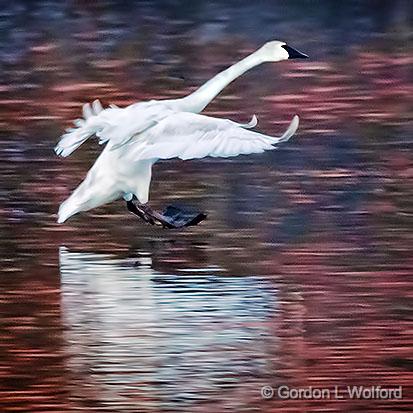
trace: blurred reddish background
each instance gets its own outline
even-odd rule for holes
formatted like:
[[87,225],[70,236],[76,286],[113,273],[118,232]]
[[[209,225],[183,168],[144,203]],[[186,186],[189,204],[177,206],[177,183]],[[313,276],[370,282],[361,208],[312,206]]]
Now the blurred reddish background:
[[[399,411],[412,408],[412,207],[413,203],[412,114],[412,6],[410,1],[328,1],[198,2],[165,0],[138,2],[5,2],[0,13],[0,161],[0,249],[4,264],[0,281],[0,411],[106,411],[115,412],[200,411]],[[254,112],[259,118],[259,130],[276,136],[296,113],[302,118],[298,136],[277,151],[256,156],[193,162],[166,161],[155,166],[151,201],[157,207],[179,200],[209,211],[207,222],[180,233],[150,228],[135,220],[119,202],[82,214],[63,226],[55,224],[58,205],[80,181],[101,149],[93,142],[86,144],[69,159],[57,159],[51,151],[61,132],[80,114],[82,104],[96,98],[122,106],[139,100],[183,96],[220,71],[271,39],[281,39],[311,55],[309,60],[266,65],[256,68],[229,86],[206,110],[207,114],[246,122]],[[262,400],[261,385],[326,387],[354,385],[404,386],[403,400]],[[61,246],[68,247],[68,256],[58,252]],[[152,296],[148,303],[138,299]]]

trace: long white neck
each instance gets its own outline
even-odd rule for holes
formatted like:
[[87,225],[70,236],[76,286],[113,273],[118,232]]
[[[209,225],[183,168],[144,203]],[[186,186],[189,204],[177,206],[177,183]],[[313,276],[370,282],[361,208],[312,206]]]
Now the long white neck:
[[180,110],[196,113],[200,112],[230,83],[237,78],[250,69],[266,61],[265,56],[260,49],[215,76],[204,84],[194,92],[186,97],[175,101],[177,104],[179,101]]

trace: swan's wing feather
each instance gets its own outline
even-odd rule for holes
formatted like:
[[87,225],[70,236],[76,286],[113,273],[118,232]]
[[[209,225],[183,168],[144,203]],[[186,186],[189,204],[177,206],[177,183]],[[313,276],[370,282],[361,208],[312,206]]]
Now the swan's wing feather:
[[116,112],[116,117],[112,116],[105,116],[103,121],[104,125],[96,134],[101,142],[110,142],[112,151],[125,144],[137,135],[151,128],[171,113],[171,110],[161,104],[154,104],[151,102],[143,102],[145,103],[132,105],[124,109],[108,109]]
[[279,138],[273,137],[248,130],[245,127],[229,120],[219,119],[197,114],[180,112],[173,114],[164,119],[141,136],[145,143],[135,147],[135,142],[131,143],[132,158],[136,160],[147,159],[168,159],[176,157],[182,159],[196,159],[209,156],[214,157],[230,157],[245,154],[260,153],[266,150],[274,149],[274,145],[288,140],[298,128],[299,120],[298,116],[294,116],[286,132]]
[[164,105],[154,101],[135,104],[129,106],[125,108],[119,108],[114,106],[104,109],[99,101],[95,100],[91,105],[86,103],[83,107],[83,119],[78,119],[74,121],[76,128],[68,129],[59,141],[54,151],[59,155],[64,157],[68,156],[90,137],[94,135],[98,137],[100,145],[109,141],[112,149],[116,149],[125,144],[138,134],[152,127],[172,112]]
[[238,125],[246,129],[251,129],[258,125],[258,120],[255,114],[254,114],[251,119],[248,123],[240,124]]

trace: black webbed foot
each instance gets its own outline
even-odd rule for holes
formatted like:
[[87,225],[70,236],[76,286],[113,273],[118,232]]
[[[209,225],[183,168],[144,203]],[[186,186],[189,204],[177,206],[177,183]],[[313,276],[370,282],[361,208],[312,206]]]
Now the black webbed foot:
[[162,215],[165,217],[177,227],[181,227],[194,226],[204,220],[207,216],[206,214],[191,210],[186,208],[174,206],[169,206],[163,211]]
[[153,210],[147,205],[140,204],[136,205],[131,201],[127,201],[127,209],[151,225],[159,225],[165,228],[179,228],[196,225],[206,218],[206,214],[197,212],[186,208],[174,206],[168,206],[161,214]]

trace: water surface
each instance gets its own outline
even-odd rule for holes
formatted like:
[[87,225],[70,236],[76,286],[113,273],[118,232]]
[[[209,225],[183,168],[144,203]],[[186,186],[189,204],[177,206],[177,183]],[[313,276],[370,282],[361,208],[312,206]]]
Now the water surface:
[[[0,64],[3,75],[0,85],[0,216],[2,271],[0,279],[0,401],[2,411],[208,412],[213,411],[397,411],[410,406],[409,386],[412,382],[411,323],[413,161],[412,156],[411,8],[409,2],[266,2],[259,5],[236,2],[104,2],[94,5],[51,2],[5,4],[0,14]],[[151,201],[156,208],[178,201],[206,211],[209,218],[199,226],[181,231],[169,231],[147,226],[128,213],[122,201],[76,216],[65,225],[56,224],[57,207],[81,180],[101,149],[93,142],[87,143],[69,159],[57,159],[51,151],[59,135],[80,113],[81,104],[96,98],[122,106],[138,100],[182,96],[271,38],[283,39],[311,56],[311,60],[263,65],[234,82],[207,109],[206,114],[246,122],[254,112],[259,118],[258,130],[278,136],[296,112],[302,118],[298,135],[286,145],[271,153],[223,160],[167,161],[155,165]],[[354,385],[405,386],[403,400],[263,400],[259,391],[263,385],[328,387]]]

